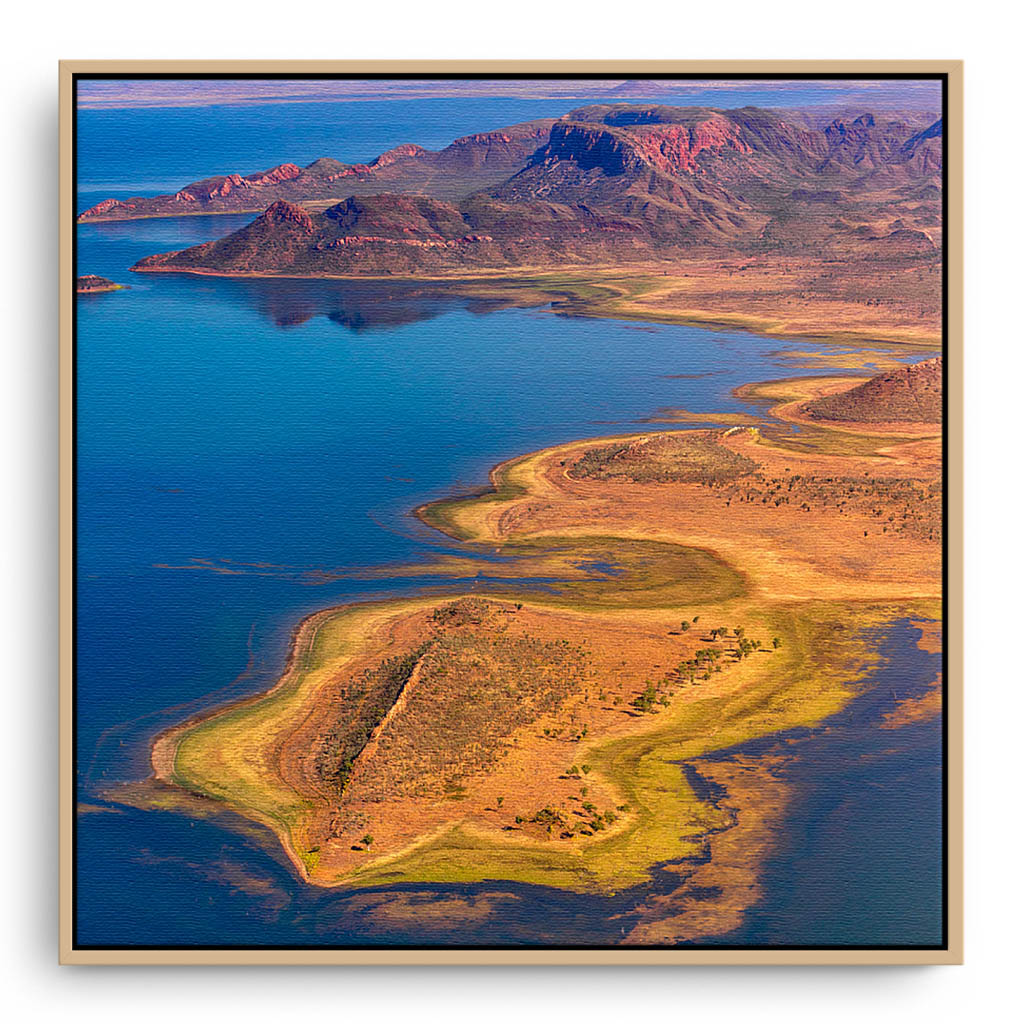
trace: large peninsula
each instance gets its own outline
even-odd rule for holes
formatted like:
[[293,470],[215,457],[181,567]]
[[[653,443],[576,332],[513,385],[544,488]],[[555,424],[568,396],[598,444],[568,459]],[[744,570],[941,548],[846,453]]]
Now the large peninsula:
[[[770,409],[757,425],[620,436],[569,444],[523,456],[495,468],[488,493],[434,503],[418,510],[422,520],[461,542],[463,549],[408,572],[452,577],[451,592],[331,609],[309,617],[296,635],[290,665],[273,691],[166,731],[152,749],[156,780],[223,805],[272,828],[303,878],[320,887],[505,879],[598,893],[641,884],[658,863],[680,863],[679,888],[643,907],[626,943],[691,941],[727,932],[757,898],[760,862],[776,841],[791,794],[775,772],[777,755],[752,752],[719,762],[707,756],[745,741],[818,726],[854,698],[858,681],[877,660],[871,631],[899,616],[918,620],[922,646],[933,649],[941,606],[941,443],[935,423],[908,420],[880,425],[871,418],[871,399],[933,389],[934,373],[872,377],[815,377],[754,387]],[[893,708],[886,729],[939,713],[938,680],[932,688]],[[825,399],[844,399],[844,418],[789,430],[787,409],[807,415]],[[725,795],[711,800],[696,783],[678,784],[680,761]],[[457,581],[477,578],[485,565],[492,584],[460,598]],[[522,586],[521,578],[550,579],[547,587]]]

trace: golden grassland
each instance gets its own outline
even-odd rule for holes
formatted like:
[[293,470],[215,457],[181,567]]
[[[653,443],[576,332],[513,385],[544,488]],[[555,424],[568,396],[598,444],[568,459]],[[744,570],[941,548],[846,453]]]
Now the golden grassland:
[[[927,622],[941,617],[940,440],[904,423],[890,432],[858,433],[850,425],[786,428],[794,406],[836,385],[833,378],[752,386],[773,417],[765,426],[632,435],[571,443],[513,459],[492,470],[490,491],[419,508],[421,519],[461,542],[460,550],[408,571],[462,578],[487,571],[474,597],[457,599],[466,589],[323,611],[302,623],[287,671],[271,692],[171,730],[155,741],[152,759],[156,778],[272,828],[302,878],[323,887],[504,880],[608,893],[645,881],[653,865],[693,856],[711,842],[716,853],[694,876],[726,893],[696,910],[684,891],[646,908],[628,941],[715,934],[756,898],[758,867],[787,796],[761,769],[757,784],[733,764],[712,767],[731,793],[729,807],[700,799],[676,764],[790,727],[815,725],[843,707],[876,659],[869,631],[906,614]],[[933,696],[903,713],[903,720],[937,712]],[[548,579],[547,586],[517,584],[524,577]]]
[[935,260],[887,262],[799,259],[773,253],[748,257],[713,258],[599,268],[577,274],[570,271],[537,275],[522,286],[565,293],[555,309],[566,313],[745,330],[780,337],[803,337],[857,344],[885,340],[892,345],[936,346],[941,342],[940,269]]
[[898,368],[905,365],[903,358],[906,353],[906,347],[890,345],[879,347],[861,348],[844,345],[833,345],[818,351],[780,351],[772,354],[777,358],[799,369],[857,369],[868,370],[872,373],[877,373]]

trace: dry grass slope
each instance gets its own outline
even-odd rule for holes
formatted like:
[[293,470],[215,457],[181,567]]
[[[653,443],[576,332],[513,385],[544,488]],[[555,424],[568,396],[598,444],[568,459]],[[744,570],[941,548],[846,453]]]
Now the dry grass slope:
[[571,469],[570,474],[574,479],[613,480],[627,480],[640,483],[661,482],[699,483],[713,486],[734,480],[756,470],[756,462],[718,443],[719,435],[704,431],[654,435],[587,450]]
[[826,396],[807,403],[804,408],[805,414],[816,420],[867,423],[905,422],[916,423],[941,423],[943,409],[942,394],[942,357],[936,358],[885,372],[849,390]]
[[584,647],[564,641],[547,641],[528,635],[509,635],[507,621],[513,613],[476,599],[467,599],[438,609],[433,618],[438,634],[426,645],[414,683],[406,691],[401,706],[397,705],[353,770],[344,796],[357,801],[380,801],[406,796],[460,796],[463,779],[489,768],[507,751],[509,735],[556,708],[567,695],[581,688],[586,675],[588,660]]

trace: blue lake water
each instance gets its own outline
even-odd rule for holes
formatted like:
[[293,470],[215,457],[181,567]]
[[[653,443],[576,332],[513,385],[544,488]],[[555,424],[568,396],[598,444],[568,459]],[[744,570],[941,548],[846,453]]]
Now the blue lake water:
[[[127,290],[78,300],[78,617],[77,621],[78,783],[81,799],[102,805],[106,788],[148,775],[148,740],[160,729],[202,708],[268,686],[281,670],[292,628],[312,610],[400,587],[401,582],[342,580],[311,586],[309,572],[409,563],[446,542],[409,516],[425,500],[483,484],[497,460],[570,439],[648,428],[640,421],[664,405],[704,411],[744,409],[730,391],[740,383],[797,373],[780,353],[810,347],[734,332],[561,317],[542,309],[498,309],[418,288],[336,282],[242,281],[129,273],[127,268],[144,255],[217,237],[251,218],[233,215],[79,227],[78,273],[97,273],[132,286]],[[120,809],[78,818],[79,942],[91,944],[393,942],[451,941],[415,932],[366,933],[354,905],[299,884],[267,836],[173,815]],[[498,942],[614,942],[608,904],[521,887]],[[878,849],[903,851],[892,835],[875,833],[868,807],[846,813],[859,839],[842,869],[877,893],[934,860],[934,815],[916,860],[901,855],[884,858],[886,883],[879,882]],[[770,868],[779,900],[809,877],[822,899],[848,900],[819,868],[825,834]],[[800,915],[790,907],[779,917],[752,915],[737,942],[775,941],[794,930],[823,942],[836,916]],[[907,796],[896,773],[889,790],[894,815],[906,814],[922,785],[933,795],[939,740],[930,733],[914,740],[915,778]],[[934,679],[935,667],[903,629],[889,639],[910,691]],[[361,159],[407,138],[400,110],[396,127],[351,123]],[[924,907],[909,928],[907,915],[889,912],[883,942],[934,932],[934,908]],[[494,108],[424,144],[540,114]],[[118,168],[110,152],[85,148],[80,169],[82,182],[106,181]],[[840,791],[832,782],[807,777],[805,807],[826,818]],[[264,121],[279,128],[280,159],[296,159],[286,108],[264,108]],[[180,157],[207,174],[224,153],[195,151]],[[899,747],[912,730],[885,733],[885,747]],[[140,126],[154,132],[162,112],[145,111]],[[238,144],[257,137],[256,124],[243,120]],[[880,731],[864,727],[849,743],[864,744]],[[832,833],[832,852],[844,847],[844,824]],[[934,886],[925,887],[922,906],[939,898]],[[843,771],[841,782],[859,786],[857,772]],[[325,152],[315,137],[309,159]]]

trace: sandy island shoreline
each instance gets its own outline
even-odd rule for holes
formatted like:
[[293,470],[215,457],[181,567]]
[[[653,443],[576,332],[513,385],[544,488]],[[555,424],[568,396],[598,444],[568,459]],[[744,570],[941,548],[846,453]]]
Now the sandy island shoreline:
[[150,760],[154,778],[160,781],[177,784],[174,774],[174,764],[179,740],[186,732],[225,711],[247,706],[271,696],[280,689],[286,686],[295,670],[302,645],[311,646],[321,621],[337,613],[344,605],[321,609],[306,616],[297,623],[291,632],[286,660],[281,674],[272,687],[242,698],[213,706],[198,712],[183,721],[162,730],[153,737],[150,746]]

